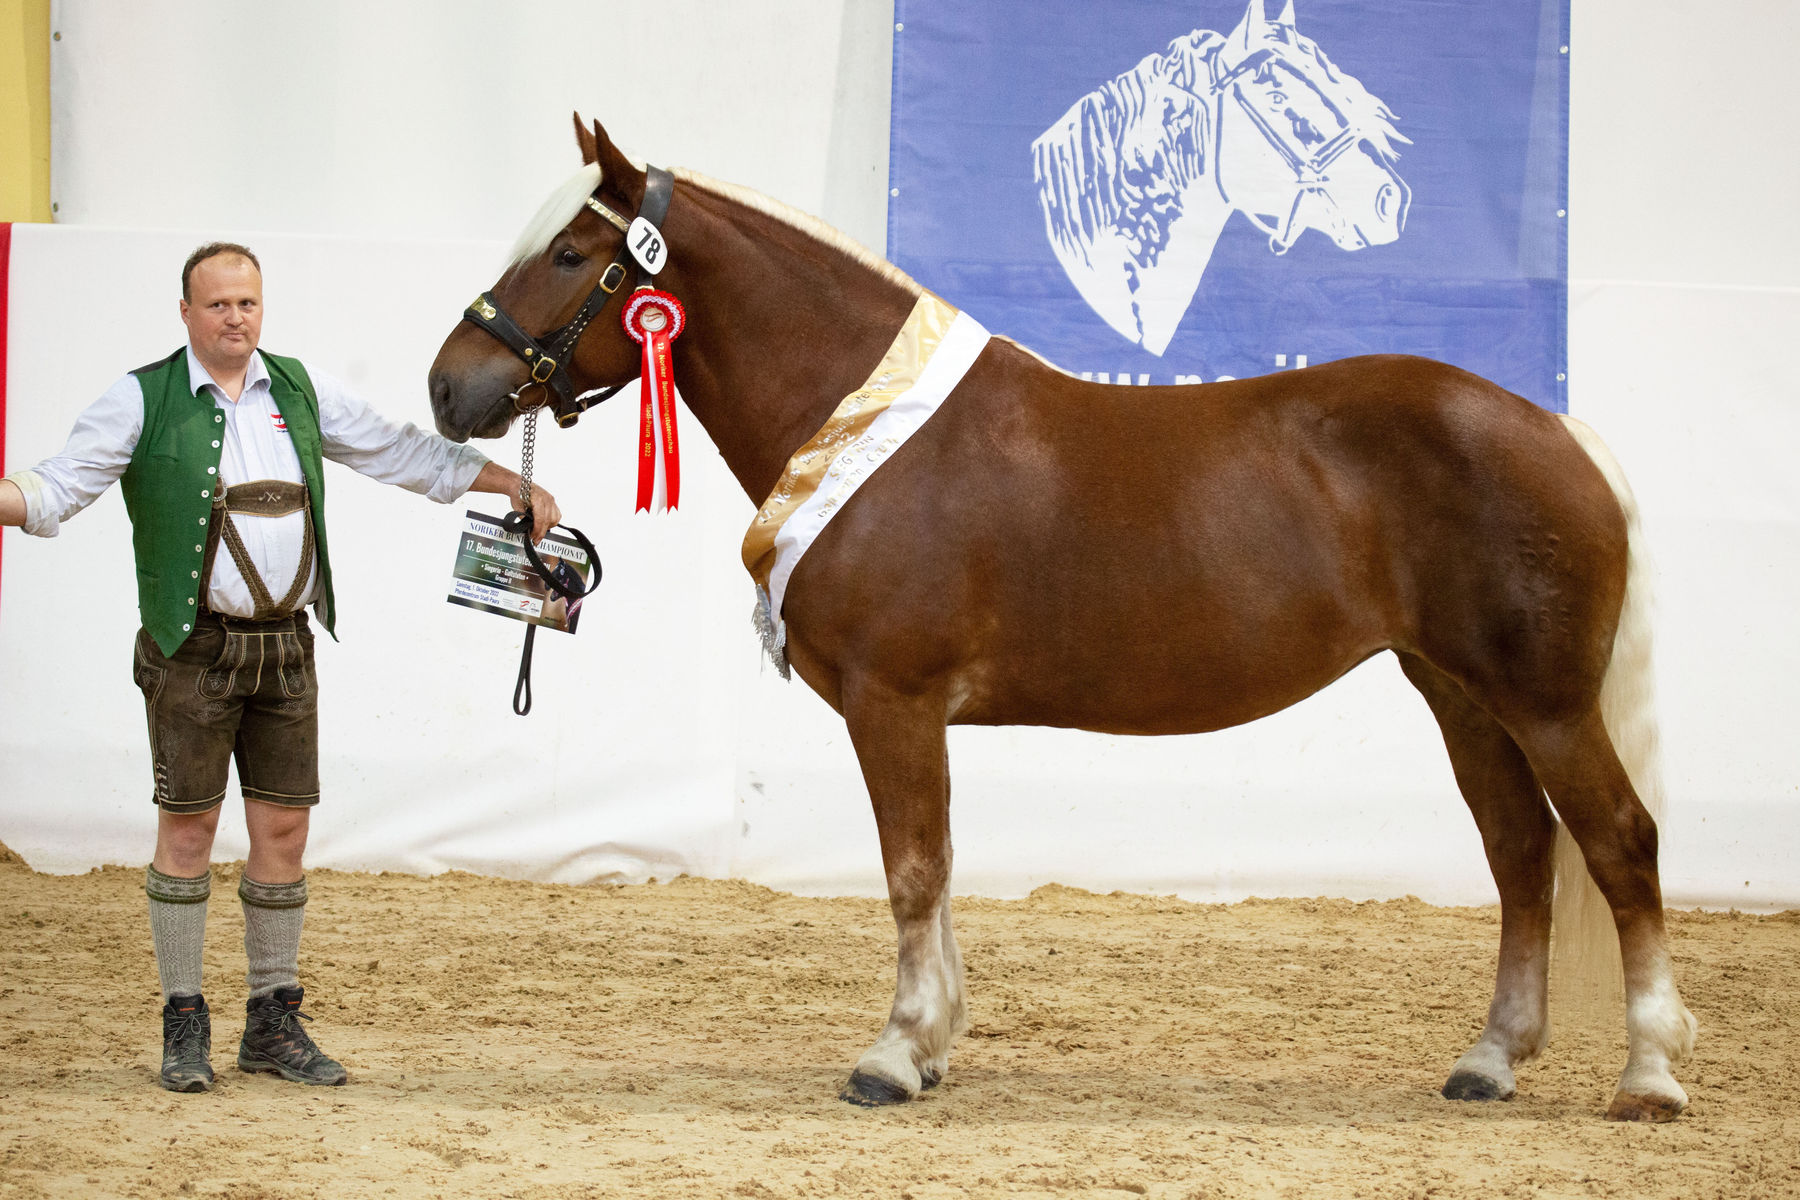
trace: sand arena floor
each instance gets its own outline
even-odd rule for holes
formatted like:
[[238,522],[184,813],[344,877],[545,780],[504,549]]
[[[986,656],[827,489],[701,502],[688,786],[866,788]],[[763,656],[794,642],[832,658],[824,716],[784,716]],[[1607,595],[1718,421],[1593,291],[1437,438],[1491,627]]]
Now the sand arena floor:
[[302,969],[316,1038],[351,1069],[350,1087],[312,1090],[234,1069],[243,987],[235,867],[218,868],[206,957],[220,1085],[211,1094],[174,1096],[157,1088],[158,1000],[139,870],[111,868],[69,878],[34,874],[0,848],[0,1065],[0,1197],[519,1197],[1107,1197],[1788,1197],[1800,1195],[1800,1119],[1787,1110],[1800,1069],[1800,915],[1671,914],[1679,979],[1702,1028],[1697,1058],[1680,1073],[1694,1104],[1673,1126],[1618,1126],[1599,1119],[1623,1056],[1623,1033],[1559,1032],[1546,1058],[1521,1070],[1519,1099],[1489,1106],[1447,1103],[1435,1089],[1483,1022],[1498,931],[1497,910],[1323,900],[1252,901],[1227,907],[1048,887],[1021,901],[961,900],[955,908],[972,991],[973,1031],[958,1043],[945,1084],[910,1106],[869,1112],[836,1101],[837,1086],[884,1019],[891,996],[892,925],[881,901],[798,898],[742,883],[681,879],[667,885],[562,887],[480,878],[313,873]]

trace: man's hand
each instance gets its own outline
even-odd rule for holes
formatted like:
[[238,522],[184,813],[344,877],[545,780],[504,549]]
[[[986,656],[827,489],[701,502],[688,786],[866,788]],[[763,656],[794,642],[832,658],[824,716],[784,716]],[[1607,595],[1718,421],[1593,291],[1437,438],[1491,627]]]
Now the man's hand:
[[[553,495],[546,489],[534,482],[531,489],[531,509],[533,516],[533,542],[541,540],[550,529],[561,522],[560,509]],[[516,487],[510,498],[512,509],[517,510],[523,509]]]
[[[517,511],[524,509],[519,496],[522,481],[517,474],[492,462],[485,464],[471,486],[471,490],[507,496],[512,510]],[[554,496],[534,480],[531,492],[533,523],[532,537],[534,542],[543,538],[552,526],[560,523],[562,514]]]

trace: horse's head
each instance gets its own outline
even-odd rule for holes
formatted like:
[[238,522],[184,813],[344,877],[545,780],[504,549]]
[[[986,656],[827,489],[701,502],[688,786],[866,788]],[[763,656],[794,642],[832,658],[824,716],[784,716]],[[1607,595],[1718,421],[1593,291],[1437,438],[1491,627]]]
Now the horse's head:
[[1325,233],[1342,249],[1354,250],[1395,241],[1403,228],[1411,193],[1397,169],[1394,143],[1408,141],[1393,128],[1394,115],[1355,79],[1338,71],[1315,42],[1296,32],[1292,0],[1276,20],[1266,19],[1263,0],[1250,0],[1245,16],[1214,58],[1211,90],[1218,127],[1217,182],[1221,195],[1268,234],[1272,251],[1283,254],[1309,228]]
[[[552,400],[558,391],[573,395],[623,384],[639,374],[640,350],[621,328],[612,295],[635,271],[615,266],[626,236],[621,226],[640,211],[648,177],[617,150],[597,121],[590,130],[576,113],[575,128],[584,166],[548,199],[514,246],[511,262],[491,291],[478,299],[443,344],[428,374],[431,401],[439,432],[455,440],[504,436],[515,416]],[[506,341],[508,321],[522,337]]]

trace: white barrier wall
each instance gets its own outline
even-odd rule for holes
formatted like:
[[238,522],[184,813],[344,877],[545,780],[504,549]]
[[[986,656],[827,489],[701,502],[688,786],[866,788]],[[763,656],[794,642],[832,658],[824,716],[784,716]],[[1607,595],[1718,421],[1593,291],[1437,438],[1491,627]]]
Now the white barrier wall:
[[[270,348],[313,357],[396,415],[426,422],[423,371],[468,296],[491,280],[503,243],[573,163],[567,110],[598,115],[630,151],[764,189],[879,246],[884,204],[889,16],[884,3],[661,5],[652,32],[640,7],[548,2],[513,12],[466,4],[217,11],[110,3],[57,10],[54,188],[65,228],[17,230],[6,464],[20,467],[59,447],[77,410],[119,373],[176,345],[175,274],[188,248],[209,236],[243,236],[266,260]],[[317,865],[433,871],[450,867],[557,880],[727,873],[802,892],[880,892],[873,822],[842,724],[816,696],[761,666],[736,544],[753,508],[696,435],[688,439],[686,512],[671,518],[629,517],[629,411],[618,403],[540,441],[540,474],[601,548],[608,577],[577,638],[540,638],[536,713],[522,722],[507,711],[519,636],[512,624],[443,604],[457,512],[331,470],[333,547],[342,580],[344,644],[321,648],[325,789],[310,858]],[[1692,22],[1668,5],[1578,4],[1572,41],[1571,407],[1602,430],[1635,482],[1660,570],[1660,666],[1671,810],[1664,837],[1664,887],[1673,904],[1800,906],[1800,758],[1786,724],[1800,699],[1800,641],[1785,603],[1800,576],[1800,489],[1792,470],[1800,374],[1784,346],[1800,315],[1800,230],[1780,222],[1800,181],[1795,156],[1769,153],[1759,132],[1800,114],[1783,68],[1800,35],[1800,14],[1776,0],[1745,5],[1730,54],[1697,52]],[[1045,881],[1226,899],[1254,894],[1417,895],[1444,903],[1493,899],[1479,844],[1424,706],[1384,656],[1304,704],[1255,725],[1198,738],[1138,740],[1034,729],[952,731],[958,892],[1015,895]],[[122,506],[114,494],[48,544],[6,532],[0,604],[0,838],[45,870],[145,860],[152,830],[140,704],[128,678],[131,573]],[[213,102],[177,59],[236,61],[255,55],[258,89],[241,104]],[[242,854],[241,823],[231,820],[220,853]]]

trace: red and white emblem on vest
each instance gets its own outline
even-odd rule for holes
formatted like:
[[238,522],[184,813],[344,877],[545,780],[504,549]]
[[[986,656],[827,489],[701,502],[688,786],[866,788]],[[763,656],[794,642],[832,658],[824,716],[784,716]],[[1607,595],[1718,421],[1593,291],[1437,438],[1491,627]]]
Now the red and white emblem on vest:
[[273,412],[271,416],[274,427],[277,432],[284,433],[288,432],[287,424],[283,415],[278,412]]

